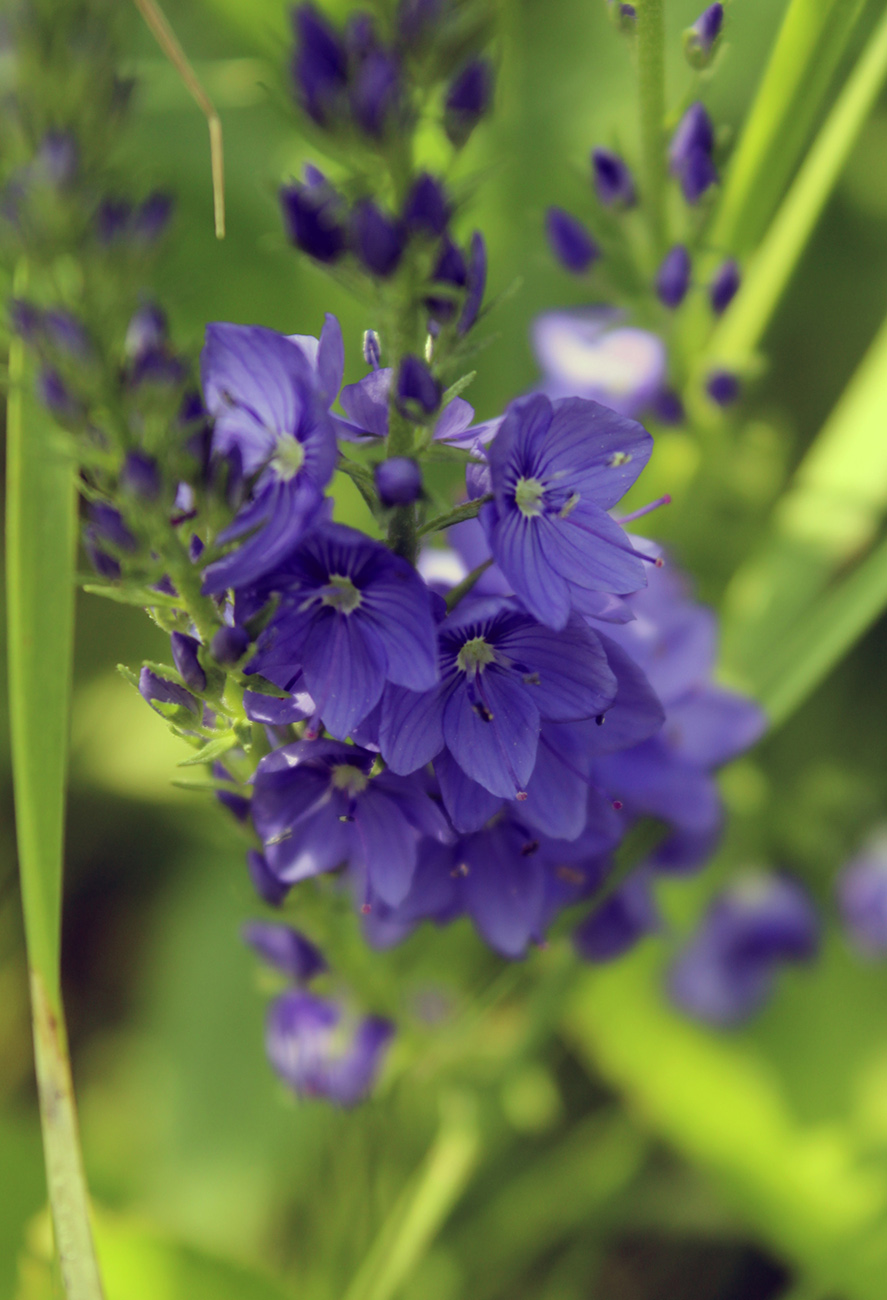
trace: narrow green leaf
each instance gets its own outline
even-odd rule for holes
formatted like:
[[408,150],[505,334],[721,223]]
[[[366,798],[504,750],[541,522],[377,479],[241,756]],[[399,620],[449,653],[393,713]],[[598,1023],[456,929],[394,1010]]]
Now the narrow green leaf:
[[181,606],[181,599],[173,596],[144,588],[114,586],[89,582],[83,582],[82,587],[85,593],[100,596],[118,603],[137,606],[143,608],[154,606],[172,607]]
[[828,90],[849,36],[864,7],[865,0],[791,0],[765,72],[729,168],[712,233],[712,244],[742,255],[748,252],[760,238],[800,157],[802,149]]
[[773,512],[770,533],[759,551],[738,570],[726,593],[723,610],[723,660],[728,672],[739,681],[760,682],[767,672],[773,672],[780,645],[837,572],[866,550],[876,536],[887,507],[887,439],[883,436],[887,418],[887,320]]
[[887,75],[887,13],[873,33],[766,234],[748,266],[741,289],[712,336],[707,363],[740,370],[747,366],[767,327],[862,126],[876,100]]
[[422,1257],[467,1185],[476,1164],[479,1143],[478,1120],[474,1099],[466,1094],[445,1096],[442,1103],[443,1115],[440,1130],[423,1164],[398,1201],[346,1294],[345,1300],[390,1300]]
[[177,767],[189,767],[213,761],[235,747],[239,742],[236,732],[232,730],[205,744],[196,754],[178,763]]
[[7,486],[6,511],[7,619],[11,746],[19,868],[31,986],[36,1069],[48,1187],[57,1252],[68,1300],[101,1300],[102,1290],[93,1246],[68,1055],[60,983],[60,934],[65,801],[73,651],[76,506],[74,466],[44,413],[34,410],[24,397],[25,359],[23,341],[14,338],[10,345],[7,414]]
[[425,524],[418,531],[419,538],[444,529],[469,519],[475,518],[484,504],[493,498],[489,494],[455,508],[451,511],[436,517]]

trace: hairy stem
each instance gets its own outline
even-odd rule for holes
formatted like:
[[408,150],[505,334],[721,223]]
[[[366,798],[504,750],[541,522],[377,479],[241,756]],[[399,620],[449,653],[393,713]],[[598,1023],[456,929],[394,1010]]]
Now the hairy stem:
[[640,0],[637,6],[636,28],[643,191],[642,195],[655,254],[660,255],[664,246],[664,168],[663,131],[665,110],[664,35],[664,0]]

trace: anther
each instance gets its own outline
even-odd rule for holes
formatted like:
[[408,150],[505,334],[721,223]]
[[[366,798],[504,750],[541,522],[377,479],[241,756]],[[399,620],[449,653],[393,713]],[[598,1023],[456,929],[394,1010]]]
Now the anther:
[[525,842],[520,849],[520,855],[524,857],[532,856],[540,847],[540,843],[538,839]]
[[605,713],[601,713],[595,716],[595,721],[597,726],[602,726],[605,722]]
[[518,790],[515,796],[516,800],[520,802],[523,802],[527,800],[528,796],[527,792],[522,790]]
[[612,801],[612,806],[615,811],[621,811],[623,807],[623,803],[618,800]]

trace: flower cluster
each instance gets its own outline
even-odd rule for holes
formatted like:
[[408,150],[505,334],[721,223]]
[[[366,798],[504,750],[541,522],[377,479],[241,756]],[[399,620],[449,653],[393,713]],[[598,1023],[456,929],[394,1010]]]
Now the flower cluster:
[[[661,182],[668,180],[682,201],[667,204],[668,221],[659,218],[630,164],[619,154],[598,146],[591,151],[590,186],[594,199],[593,232],[585,222],[559,205],[547,208],[546,233],[553,256],[574,276],[597,276],[609,296],[635,308],[639,295],[644,293],[657,317],[657,334],[623,324],[624,310],[598,308],[572,313],[548,313],[537,325],[537,346],[547,379],[563,391],[593,396],[623,409],[628,402],[634,415],[646,413],[662,425],[680,423],[685,416],[681,390],[696,401],[698,377],[687,365],[682,347],[667,349],[659,336],[669,339],[676,331],[676,313],[694,294],[694,284],[704,293],[712,327],[740,289],[741,273],[735,258],[718,256],[701,237],[705,214],[719,181],[717,136],[713,121],[701,99],[694,99],[682,114],[661,160]],[[717,3],[708,6],[684,35],[684,51],[692,68],[701,71],[709,67],[719,46],[724,20],[724,5]],[[718,407],[728,407],[740,396],[738,376],[716,367],[701,377],[705,396]],[[649,246],[640,248],[621,216],[634,207],[650,219]],[[635,25],[634,5],[610,5],[624,31],[632,32]]]

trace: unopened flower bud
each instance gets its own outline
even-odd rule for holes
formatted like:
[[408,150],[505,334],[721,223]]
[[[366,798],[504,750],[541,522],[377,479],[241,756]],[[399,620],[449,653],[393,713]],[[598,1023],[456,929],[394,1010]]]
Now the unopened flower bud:
[[716,273],[709,287],[709,295],[712,308],[717,315],[723,313],[734,297],[740,287],[741,277],[738,263],[733,259],[728,259],[720,267]]
[[148,501],[156,500],[160,493],[161,483],[160,473],[156,460],[144,453],[132,451],[128,453],[121,473],[121,486],[127,491]]
[[378,333],[375,330],[369,329],[364,332],[363,339],[363,354],[365,362],[375,371],[379,369],[381,362],[381,345]]
[[591,156],[595,189],[600,202],[605,206],[617,206],[625,208],[635,205],[636,200],[636,191],[631,171],[621,157],[611,151],[601,148],[595,148]]
[[656,290],[662,304],[671,309],[677,308],[683,300],[689,287],[691,267],[689,254],[683,245],[675,245],[666,255],[659,268],[656,280]]
[[576,274],[584,273],[600,255],[600,249],[582,223],[566,211],[558,207],[549,207],[546,216],[546,231],[550,248],[557,259],[566,269]]
[[723,370],[717,370],[710,373],[706,382],[706,391],[711,400],[721,407],[726,407],[736,402],[739,396],[740,388],[738,377],[733,373]]
[[400,408],[408,418],[420,418],[431,414],[438,409],[441,399],[441,387],[425,364],[416,355],[408,354],[402,359],[397,378],[397,397]]
[[712,59],[723,24],[724,14],[723,4],[718,2],[710,5],[705,9],[693,25],[686,29],[683,36],[683,45],[685,56],[693,68],[701,69],[707,67]]
[[174,630],[171,636],[171,647],[174,663],[185,684],[192,692],[201,693],[206,689],[207,681],[206,674],[199,661],[198,652],[200,644],[195,637]]
[[382,212],[378,206],[369,199],[356,204],[351,217],[351,244],[359,260],[370,274],[383,278],[389,278],[398,267],[404,250],[404,235],[399,222]]
[[139,691],[147,703],[164,717],[171,721],[193,720],[200,717],[201,711],[199,702],[183,686],[162,677],[148,668],[143,666],[139,679]]
[[393,457],[381,463],[375,468],[374,475],[377,490],[383,506],[392,507],[411,504],[418,499],[422,492],[422,476],[420,468],[416,461],[407,457]]
[[320,950],[301,933],[288,925],[264,922],[252,922],[245,925],[241,931],[244,941],[267,963],[300,984],[308,983],[314,977],[328,970],[328,966]]
[[211,642],[210,649],[213,658],[220,664],[224,666],[232,666],[239,662],[247,650],[249,643],[248,633],[241,627],[230,627],[226,626],[219,629],[214,635]]
[[475,58],[466,64],[451,83],[446,96],[444,110],[444,128],[451,142],[458,148],[464,146],[477,124],[490,108],[493,91],[493,73],[491,64],[484,58]]

